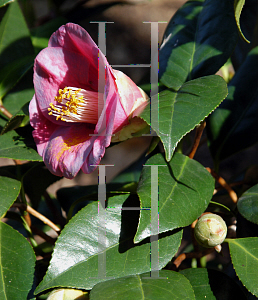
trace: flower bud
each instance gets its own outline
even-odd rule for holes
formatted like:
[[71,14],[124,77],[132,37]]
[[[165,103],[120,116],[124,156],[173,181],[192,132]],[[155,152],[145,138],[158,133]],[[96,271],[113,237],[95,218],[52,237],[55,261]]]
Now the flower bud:
[[71,289],[56,289],[51,292],[48,297],[47,300],[84,300],[88,300],[88,293],[81,290]]
[[226,238],[227,232],[227,228],[226,224],[222,218],[215,214],[210,213],[202,215],[196,224],[194,231],[195,238],[198,243],[202,246],[208,248],[216,247],[216,246],[221,244],[224,240]]

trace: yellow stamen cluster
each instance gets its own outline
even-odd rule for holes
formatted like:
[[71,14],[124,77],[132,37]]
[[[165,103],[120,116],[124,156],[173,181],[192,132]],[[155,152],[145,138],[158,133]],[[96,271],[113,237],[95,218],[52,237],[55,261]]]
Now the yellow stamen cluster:
[[64,116],[68,116],[72,113],[77,115],[77,108],[84,105],[81,104],[85,101],[83,101],[83,96],[78,96],[77,94],[82,90],[80,89],[75,89],[77,90],[70,88],[66,87],[63,89],[59,89],[59,95],[55,97],[55,101],[56,101],[61,104],[63,104],[61,108],[58,106],[56,106],[52,103],[49,104],[50,108],[48,108],[49,113],[47,114],[52,115],[54,111],[56,114],[56,120],[61,119],[59,120],[66,121],[68,120],[64,118]]
[[55,97],[56,104],[51,103],[49,104],[48,113],[49,115],[53,115],[58,120],[69,122],[84,122],[93,124],[97,124],[98,120],[98,116],[99,106],[102,111],[104,104],[103,94],[99,94],[98,92],[88,91],[83,89],[72,87],[66,87],[63,89],[59,89],[59,95]]

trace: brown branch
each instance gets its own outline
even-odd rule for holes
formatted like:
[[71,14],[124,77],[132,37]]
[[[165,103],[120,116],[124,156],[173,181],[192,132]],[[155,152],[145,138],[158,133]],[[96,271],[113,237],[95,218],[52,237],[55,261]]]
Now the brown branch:
[[177,270],[181,264],[185,259],[192,258],[200,259],[200,258],[209,254],[213,252],[214,250],[214,248],[208,248],[202,251],[198,252],[183,253],[178,256],[173,263],[175,266]]
[[206,169],[208,170],[215,179],[222,187],[226,189],[232,201],[236,204],[238,200],[238,197],[236,193],[235,192],[226,181],[213,170],[207,167]]
[[24,212],[24,215],[23,216],[25,220],[29,227],[31,227],[31,220],[30,216],[28,212]]
[[47,225],[55,231],[58,232],[60,232],[60,228],[47,218],[46,217],[35,210],[30,206],[28,205],[26,206],[25,204],[21,203],[15,203],[11,206],[20,208],[29,213],[43,222],[43,223]]
[[[242,181],[235,182],[228,184],[230,187],[242,185],[246,182],[244,180]],[[216,189],[215,190],[214,194],[215,194],[224,188],[222,187],[223,186],[219,187]]]
[[26,211],[30,213],[32,215],[39,219],[45,224],[47,225],[55,231],[58,232],[60,231],[60,228],[47,218],[46,217],[35,210],[30,206],[27,206],[26,209]]
[[0,105],[0,110],[4,116],[5,115],[8,119],[12,118],[12,114],[2,105]]
[[189,155],[188,155],[191,160],[194,156],[200,143],[201,138],[203,131],[206,126],[206,122],[204,121],[202,122],[201,122],[199,126],[196,129],[195,137],[193,145]]

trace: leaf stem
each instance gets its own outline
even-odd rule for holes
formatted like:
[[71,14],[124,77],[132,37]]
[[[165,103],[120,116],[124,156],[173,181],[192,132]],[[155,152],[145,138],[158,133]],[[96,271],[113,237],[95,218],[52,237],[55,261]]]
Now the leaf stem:
[[215,179],[222,187],[226,189],[230,197],[234,204],[236,204],[238,200],[238,197],[236,193],[235,192],[226,181],[213,170],[208,167],[206,168]]
[[204,120],[203,123],[202,121],[198,127],[197,125],[195,136],[194,142],[191,150],[189,155],[188,155],[191,160],[194,156],[200,143],[201,137],[203,133],[203,131],[206,126],[206,122]]
[[47,225],[51,228],[58,233],[59,231],[60,233],[60,228],[47,218],[46,217],[35,210],[30,206],[28,205],[26,206],[25,204],[21,203],[15,203],[11,206],[14,207],[22,208],[26,211],[43,222],[43,223]]
[[27,222],[23,216],[21,216],[21,219],[23,222],[24,227],[27,233],[28,233],[29,239],[33,247],[33,248],[37,248],[38,246],[38,245],[34,238],[30,227]]
[[45,224],[47,225],[55,231],[58,232],[60,232],[60,228],[47,218],[43,215],[38,212],[31,207],[32,206],[27,205],[26,210],[28,212],[32,215],[40,220]]
[[12,117],[12,115],[1,103],[0,106],[0,110],[4,116],[5,116],[9,119],[13,118]]

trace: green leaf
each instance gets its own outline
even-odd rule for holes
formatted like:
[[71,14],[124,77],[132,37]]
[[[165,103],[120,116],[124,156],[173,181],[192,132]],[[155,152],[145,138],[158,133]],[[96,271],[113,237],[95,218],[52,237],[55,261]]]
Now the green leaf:
[[257,117],[258,111],[258,88],[256,80],[258,77],[258,68],[253,67],[258,64],[258,46],[250,52],[243,65],[239,69],[230,83],[228,89],[229,89],[229,93],[227,97],[222,103],[212,114],[208,119],[207,126],[207,130],[211,152],[216,165],[220,161],[256,143],[258,139],[258,131],[253,129],[258,127],[258,121]]
[[8,300],[13,299],[22,300],[27,299],[27,296],[32,286],[34,275],[34,267],[36,259],[35,255],[30,245],[26,239],[19,233],[8,225],[4,223],[0,222],[0,239],[1,237],[0,250],[1,254],[0,259],[0,268],[1,272],[0,287],[0,300]]
[[28,104],[25,104],[19,112],[15,115],[8,121],[7,122],[2,130],[0,135],[2,135],[7,132],[24,126],[29,122],[29,115],[28,108]]
[[169,299],[177,300],[188,299],[194,300],[196,299],[192,288],[188,281],[185,277],[180,274],[176,272],[165,270],[159,272],[159,278],[150,278],[148,273],[126,277],[114,280],[110,280],[103,283],[100,283],[94,286],[90,294],[90,300],[122,300],[132,300],[130,299],[139,300],[146,299],[146,300]]
[[[98,202],[92,202],[80,211],[70,221],[63,230],[57,241],[48,271],[36,291],[36,294],[50,288],[60,286],[86,289],[90,289],[96,284],[104,281],[142,273],[150,271],[150,246],[149,239],[138,245],[133,244],[133,240],[137,227],[139,215],[139,211],[134,209],[132,210],[124,209],[131,207],[135,208],[139,206],[139,202],[136,196],[120,195],[115,197],[109,198],[107,207],[105,210],[105,221],[101,222],[99,211]],[[182,231],[168,233],[159,238],[159,268],[164,267],[172,258],[177,251],[181,241]],[[102,263],[104,260],[103,255],[106,257],[106,269]]]
[[247,41],[245,42],[250,43],[250,41],[246,39],[246,38],[243,33],[241,29],[240,22],[240,17],[243,7],[245,3],[245,0],[234,0],[235,17],[239,32],[244,41]]
[[186,277],[190,282],[194,290],[194,295],[195,293],[196,300],[207,299],[212,300],[216,300],[216,298],[213,293],[210,286],[208,273],[207,269],[203,268],[197,268],[193,269],[186,269],[179,272]]
[[16,199],[18,196],[20,191],[21,185],[22,184],[18,181],[10,178],[0,176],[0,200],[1,198],[0,207],[0,219],[4,217],[5,214],[10,207]]
[[24,57],[17,59],[10,63],[1,70],[0,79],[0,98],[3,98],[17,83],[28,71],[30,69],[33,67],[35,55],[34,54],[32,55],[28,55]]
[[[199,78],[185,83],[177,92],[170,89],[165,90],[155,97],[152,98],[152,101],[158,101],[159,106],[158,111],[154,110],[153,107],[151,112],[159,121],[157,124],[153,122],[151,124],[152,128],[160,138],[165,148],[167,162],[171,159],[173,153],[178,143],[184,135],[185,135],[209,115],[221,102],[227,96],[227,86],[225,81],[219,76],[215,75]],[[150,124],[150,113],[147,108],[141,116],[144,120]]]
[[194,290],[196,300],[201,300],[206,299],[213,300],[220,299],[218,300],[239,299],[243,300],[247,299],[241,287],[232,279],[228,276],[222,272],[212,269],[198,268],[192,269],[186,269],[179,272],[182,274],[189,280]]
[[214,0],[206,1],[198,0],[196,1],[187,1],[177,12],[172,18],[165,32],[162,44],[160,48],[160,68],[161,82],[168,87],[178,90],[185,81],[203,76],[214,74],[224,65],[230,56],[236,44],[238,37],[237,27],[235,22],[233,0],[228,1],[222,0]]
[[34,50],[31,41],[30,37],[30,33],[27,27],[26,22],[23,16],[17,1],[11,3],[8,8],[0,25],[0,69],[12,62],[29,55],[34,54]]
[[18,128],[23,121],[25,116],[23,115],[16,115],[14,116],[8,121],[4,127],[1,132],[1,136],[2,135],[7,132]]
[[[212,197],[214,189],[214,180],[207,170],[196,161],[185,156],[183,154],[175,153],[171,161],[168,164],[160,153],[150,158],[146,163],[143,169],[137,191],[140,199],[141,205],[140,219],[136,235],[134,241],[138,242],[151,235],[151,221],[150,223],[151,212],[147,209],[151,207],[151,195],[153,184],[152,180],[158,183],[159,210],[158,214],[159,218],[159,233],[190,225],[195,220],[205,211]],[[151,169],[154,165],[158,165],[158,178],[152,178]]]
[[35,149],[35,144],[32,137],[30,132],[30,137],[26,131],[26,135],[20,135],[14,131],[10,131],[5,134],[0,136],[0,157],[7,158],[23,160],[34,161],[42,161],[42,159],[39,155]]
[[[87,186],[81,186],[67,187],[59,189],[56,193],[57,198],[63,210],[66,212],[68,220],[76,213],[82,208],[88,204],[92,201],[98,200],[98,185],[89,185]],[[108,194],[112,192],[114,197],[114,193],[126,193],[134,191],[135,192],[137,186],[137,182],[129,183],[122,183],[117,182],[111,183],[106,184],[106,193],[108,198]]]
[[237,203],[237,207],[240,214],[248,220],[254,223],[258,224],[258,184],[256,184],[256,185],[246,191],[239,199]]
[[0,7],[4,6],[14,1],[15,0],[0,0]]
[[229,246],[230,253],[232,260],[233,265],[237,275],[243,284],[250,292],[256,296],[258,296],[258,271],[257,273],[258,267],[258,237],[249,237],[251,238],[231,239],[227,239]]
[[27,116],[29,115],[28,108],[29,102],[32,98],[34,94],[33,79],[33,73],[31,68],[25,75],[17,84],[3,99],[3,103],[5,108],[13,115],[19,114],[23,114]]

